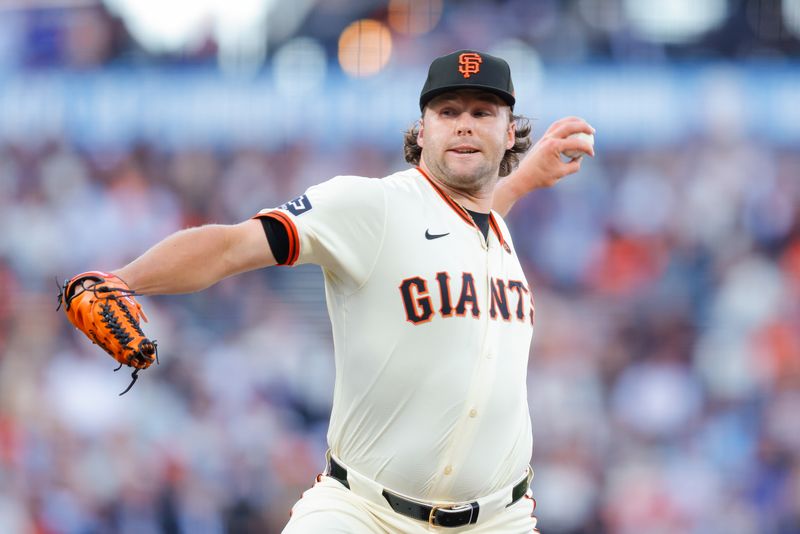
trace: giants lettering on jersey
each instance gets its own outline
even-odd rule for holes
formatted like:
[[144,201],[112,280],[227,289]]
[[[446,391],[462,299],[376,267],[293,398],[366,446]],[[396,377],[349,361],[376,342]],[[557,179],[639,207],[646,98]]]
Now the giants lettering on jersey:
[[534,324],[535,312],[532,292],[525,284],[518,280],[506,280],[490,278],[490,302],[488,310],[481,310],[481,304],[484,300],[479,298],[474,277],[471,273],[463,272],[455,285],[451,283],[451,275],[446,272],[438,272],[429,289],[429,282],[424,278],[417,276],[403,280],[399,287],[407,319],[411,323],[417,325],[430,322],[436,314],[444,319],[452,316],[479,318],[482,312],[488,312],[491,319],[509,322],[513,320],[523,322],[527,320]]

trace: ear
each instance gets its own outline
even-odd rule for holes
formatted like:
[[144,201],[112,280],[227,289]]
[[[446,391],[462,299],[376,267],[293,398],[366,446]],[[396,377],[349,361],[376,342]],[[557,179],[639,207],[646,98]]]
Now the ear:
[[424,123],[423,119],[419,119],[419,128],[417,136],[417,144],[419,147],[423,147],[424,127]]
[[509,124],[507,134],[506,150],[511,149],[514,145],[516,140],[515,138],[516,126],[516,122],[512,119]]

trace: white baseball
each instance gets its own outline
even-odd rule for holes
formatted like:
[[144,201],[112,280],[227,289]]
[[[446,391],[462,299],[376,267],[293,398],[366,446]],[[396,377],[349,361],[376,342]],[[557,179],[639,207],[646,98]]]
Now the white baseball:
[[[587,154],[583,151],[579,150],[566,150],[561,153],[562,157],[568,160],[572,160],[581,158],[583,156]],[[580,132],[569,135],[568,138],[577,137],[588,141],[591,146],[594,146],[594,135],[581,132]]]

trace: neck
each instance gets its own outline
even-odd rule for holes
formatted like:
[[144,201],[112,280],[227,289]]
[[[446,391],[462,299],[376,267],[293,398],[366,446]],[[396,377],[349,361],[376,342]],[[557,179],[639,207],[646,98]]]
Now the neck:
[[440,178],[425,165],[424,161],[420,161],[420,168],[446,193],[454,200],[466,208],[470,210],[482,213],[490,213],[493,200],[494,190],[497,180],[493,180],[485,185],[480,189],[476,191],[465,191],[449,184]]

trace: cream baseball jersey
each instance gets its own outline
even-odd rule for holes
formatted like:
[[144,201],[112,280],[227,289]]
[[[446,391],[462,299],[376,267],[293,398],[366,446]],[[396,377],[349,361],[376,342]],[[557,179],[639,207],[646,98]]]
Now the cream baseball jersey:
[[309,189],[303,196],[276,209],[263,210],[255,217],[272,217],[283,224],[290,238],[287,264],[314,263],[322,266],[335,349],[335,386],[328,440],[332,453],[345,464],[391,490],[419,500],[455,503],[478,498],[515,483],[524,473],[531,455],[531,429],[526,390],[526,371],[534,319],[533,299],[504,222],[493,212],[487,239],[478,229],[467,212],[439,188],[421,169],[415,168],[380,179],[340,176]]

